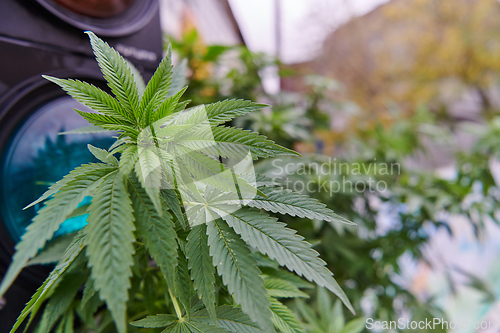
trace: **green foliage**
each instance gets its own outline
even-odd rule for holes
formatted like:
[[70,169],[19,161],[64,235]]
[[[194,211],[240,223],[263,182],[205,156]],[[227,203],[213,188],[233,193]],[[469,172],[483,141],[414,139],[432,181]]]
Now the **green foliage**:
[[[243,312],[240,309],[225,305],[226,306],[220,306],[216,308],[216,325],[221,328],[224,328],[226,331],[242,333],[255,333],[262,332],[254,322]],[[210,323],[211,317],[210,319],[206,309],[203,309],[193,313],[192,318],[193,321],[208,323]]]
[[249,206],[262,209],[276,213],[287,214],[303,218],[307,217],[332,222],[340,222],[353,225],[353,223],[336,214],[325,205],[310,197],[285,189],[268,188],[261,190],[267,197],[258,197],[248,204]]
[[333,278],[331,273],[325,266],[325,262],[320,259],[317,252],[311,248],[311,245],[303,240],[303,237],[296,235],[296,231],[285,227],[284,223],[277,222],[277,219],[270,217],[263,213],[252,209],[242,209],[224,217],[228,224],[251,246],[257,248],[260,252],[269,256],[269,258],[277,260],[280,265],[284,266],[309,280],[315,282],[319,285],[327,288],[338,296],[350,309],[353,313],[355,312],[344,293]]
[[276,299],[270,296],[272,315],[272,319],[274,324],[281,332],[286,333],[299,333],[304,331],[300,322],[295,315],[291,310]]
[[[447,110],[441,99],[424,107],[410,108],[443,91],[442,81],[433,76],[423,81],[410,74],[403,77],[407,85],[401,89],[400,83],[389,88],[382,75],[371,82],[373,90],[366,90],[366,76],[375,77],[378,72],[398,68],[384,58],[376,72],[357,71],[353,77],[361,80],[362,84],[340,83],[321,76],[294,77],[294,82],[288,81],[286,67],[242,47],[232,47],[230,55],[225,47],[205,45],[193,30],[180,41],[174,41],[173,48],[186,59],[190,70],[190,88],[185,95],[196,104],[213,102],[223,98],[242,98],[264,101],[273,104],[273,108],[250,113],[233,121],[236,126],[255,131],[284,146],[295,147],[302,152],[324,153],[306,155],[301,159],[280,156],[275,160],[258,161],[256,170],[274,179],[258,178],[257,184],[271,188],[258,187],[262,193],[280,193],[272,185],[280,178],[291,190],[296,185],[310,184],[314,192],[308,194],[326,204],[328,208],[356,223],[358,227],[302,219],[285,215],[275,215],[310,241],[332,271],[358,312],[383,320],[397,320],[403,307],[406,315],[418,320],[447,317],[431,296],[423,301],[399,283],[403,262],[409,260],[428,265],[421,249],[437,231],[452,232],[452,216],[460,216],[468,220],[479,242],[485,231],[485,223],[498,220],[498,188],[490,168],[496,166],[499,149],[500,122],[497,115],[498,107],[491,98],[492,85],[482,86],[496,75],[493,70],[471,72],[460,62],[443,62],[442,55],[464,60],[460,52],[435,54],[435,50],[450,50],[446,42],[426,49],[424,60],[434,59],[431,68],[442,70],[454,67],[453,81],[463,79],[463,75],[484,75],[489,78],[455,90],[461,96],[465,92],[479,95],[486,120],[457,118]],[[459,17],[466,17],[465,23],[475,22],[475,26],[462,30],[470,48],[477,36],[470,40],[470,33],[482,35],[477,41],[489,40],[491,36],[480,32],[492,27],[473,17],[484,15],[490,17],[493,11],[478,10],[495,4],[491,0],[473,6],[473,15],[468,15],[468,10],[455,12],[456,8],[445,3],[437,5],[446,15],[439,17],[448,26],[463,27]],[[383,164],[398,163],[401,169],[392,175],[373,174],[349,175],[345,170],[325,173],[306,167],[311,163],[333,168],[341,164],[358,165],[366,167]],[[259,74],[269,65],[278,66],[281,77],[299,91],[268,95],[263,89]],[[361,182],[367,188],[369,178],[387,183],[389,191],[335,191],[328,182],[339,180],[345,175],[346,181]],[[445,179],[434,172],[442,155],[455,159],[456,172],[452,179]],[[462,273],[460,279],[449,279],[448,287],[453,295],[458,280],[467,279],[466,286],[473,286],[491,300],[491,291],[471,276]],[[445,39],[448,44],[458,40],[434,33],[429,40],[423,40],[419,29],[416,44],[407,39],[403,42],[418,50]],[[389,98],[357,98],[361,105],[370,101],[370,107],[365,110],[343,98],[347,95],[361,97],[368,92],[387,97],[387,91],[395,87],[399,90]],[[256,256],[262,272],[283,278],[284,271],[274,270],[278,265]],[[303,163],[305,172],[283,173],[274,165],[281,160],[281,166]],[[462,145],[465,127],[479,141],[470,151]],[[395,225],[384,231],[375,220],[388,211]],[[311,294],[303,307],[316,316],[320,311],[319,304]],[[262,210],[266,204],[271,215],[280,214],[280,206],[269,204],[252,201],[249,205]],[[380,46],[401,44],[401,40],[386,38]],[[421,16],[412,15],[412,20],[442,14],[432,10]],[[435,4],[431,1],[422,1],[416,6],[428,9]],[[369,301],[371,308],[366,314],[361,306],[362,300]],[[398,106],[406,111],[401,113],[393,103],[397,96],[402,103]],[[409,14],[417,2],[404,9],[404,14]],[[404,71],[415,69],[404,60]],[[429,94],[422,95],[422,88],[415,91],[414,86],[422,86]],[[393,32],[385,31],[382,35],[400,34],[397,28]],[[330,130],[319,137],[318,128]],[[225,68],[227,75],[221,77],[219,67]],[[318,318],[310,320],[301,315],[303,321],[314,323]],[[427,66],[420,66],[423,74],[429,73]],[[401,11],[394,11],[396,20],[401,18]],[[307,331],[315,332],[313,326],[305,325]],[[281,299],[284,304],[291,306],[293,302]],[[399,83],[401,75],[391,76]],[[351,319],[344,309],[345,321]],[[326,188],[318,190],[326,180]],[[305,86],[297,85],[303,79]],[[225,63],[226,56],[232,59]],[[362,58],[353,57],[355,62]]]
[[210,254],[209,250],[207,232],[207,228],[205,224],[201,224],[193,227],[187,238],[186,250],[186,254],[188,258],[189,267],[191,274],[191,278],[193,281],[193,285],[199,296],[203,302],[212,320],[216,321],[216,312],[215,305],[216,301],[215,294],[215,271]]
[[[133,74],[128,64],[119,53],[91,32],[87,32],[97,61],[105,79],[112,92],[123,107],[123,115],[135,123],[140,118],[139,109],[139,97],[136,82]],[[152,85],[157,85],[154,81]]]
[[264,280],[260,276],[260,272],[254,259],[249,255],[250,251],[245,244],[225,222],[220,220],[207,223],[208,242],[210,247],[210,253],[213,258],[213,262],[217,267],[218,273],[222,276],[224,284],[228,287],[229,292],[234,295],[235,300],[250,317],[254,321],[259,323],[260,327],[269,329],[271,313],[269,312],[270,304],[267,298],[264,286]]
[[119,332],[126,332],[126,303],[130,286],[131,267],[133,263],[134,244],[135,238],[134,234],[135,226],[131,200],[123,180],[117,170],[106,177],[98,188],[89,209],[90,213],[88,220],[88,225],[85,230],[87,236],[85,244],[87,249],[88,265],[91,269],[91,275],[94,283],[94,287],[101,297],[107,304],[115,320]]
[[309,296],[298,288],[297,286],[290,282],[279,278],[267,277],[269,278],[265,278],[265,283],[264,285],[267,290],[269,296],[280,298],[302,298],[300,297],[308,298]]
[[316,298],[318,313],[314,312],[313,310],[300,300],[296,301],[297,308],[300,315],[305,320],[307,329],[309,332],[318,333],[360,333],[366,328],[366,323],[364,318],[357,318],[346,323],[342,310],[340,302],[336,302],[334,306],[330,297],[324,289],[318,288]]
[[84,245],[85,233],[79,233],[71,244],[67,248],[63,257],[59,263],[50,274],[43,284],[38,289],[21,313],[18,318],[11,331],[11,332],[15,332],[26,318],[30,316],[30,323],[41,306],[59,282],[59,278],[65,273],[83,249]]
[[[315,250],[291,229],[263,212],[249,206],[306,218],[346,222],[317,201],[295,193],[274,188],[269,179],[242,173],[240,163],[263,157],[297,154],[255,133],[221,125],[236,117],[268,106],[241,99],[231,99],[185,110],[187,101],[179,101],[184,92],[182,75],[172,67],[170,50],[147,85],[143,84],[138,72],[115,51],[91,32],[87,32],[99,65],[113,96],[89,84],[75,80],[46,77],[96,112],[76,111],[94,126],[119,133],[117,141],[106,151],[89,145],[89,150],[102,163],[82,165],[50,188],[36,203],[52,197],[36,217],[19,244],[11,266],[1,286],[0,296],[4,294],[20,271],[43,247],[66,218],[89,212],[88,223],[74,239],[52,273],[21,314],[12,332],[31,314],[30,321],[44,301],[51,297],[45,308],[39,331],[71,332],[75,329],[124,333],[137,327],[150,328],[166,327],[164,332],[273,332],[276,328],[284,332],[301,332],[300,324],[289,309],[276,298],[308,297],[299,288],[310,286],[298,277],[279,269],[280,265],[333,291],[350,310],[354,309]],[[77,207],[85,196],[93,196],[89,207]],[[263,269],[273,267],[274,272],[266,272],[264,280]],[[81,299],[78,291],[83,283],[85,288]],[[262,254],[258,258],[254,248]]]

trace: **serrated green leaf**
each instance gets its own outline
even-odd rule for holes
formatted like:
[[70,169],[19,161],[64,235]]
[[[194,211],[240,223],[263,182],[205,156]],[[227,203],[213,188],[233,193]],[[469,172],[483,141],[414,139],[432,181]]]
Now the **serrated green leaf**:
[[43,264],[57,263],[61,259],[63,255],[65,250],[72,242],[74,238],[75,234],[70,234],[68,235],[60,236],[53,240],[48,243],[40,253],[36,255],[33,259],[29,260],[26,266],[29,266]]
[[259,252],[252,252],[251,254],[254,258],[261,269],[264,268],[268,268],[279,269],[279,265],[277,261],[271,259]]
[[133,327],[152,328],[159,328],[168,326],[175,322],[178,318],[174,315],[162,314],[158,314],[153,316],[148,316],[145,318],[130,323],[130,325],[135,326]]
[[[228,331],[235,333],[260,333],[264,332],[248,317],[248,315],[241,311],[241,309],[228,306],[221,306],[216,308],[217,326],[225,329]],[[204,322],[209,324],[213,323],[213,322],[208,313],[207,309],[203,309],[192,314],[191,320],[193,321]]]
[[[216,156],[220,156],[226,158],[233,158],[238,159],[246,157],[250,151],[253,159],[272,157],[278,155],[299,155],[296,152],[280,146],[263,136],[251,131],[237,128],[219,126],[215,127],[204,126],[205,127],[188,135],[180,139],[179,144],[194,150],[201,151]],[[209,135],[204,135],[199,131],[210,131]]]
[[260,190],[268,197],[257,197],[248,203],[248,206],[256,208],[262,209],[276,213],[286,214],[303,218],[324,220],[330,222],[339,222],[353,225],[355,224],[343,218],[336,214],[324,204],[308,196],[297,193],[287,189],[277,188],[264,188]]
[[87,196],[92,194],[104,177],[115,169],[108,165],[91,163],[77,168],[74,170],[60,182],[50,189],[48,193],[58,190],[53,199],[49,200],[33,219],[33,222],[27,227],[26,231],[21,240],[16,246],[16,250],[11,264],[0,286],[0,297],[3,295],[29,260],[35,256],[40,249],[44,247],[47,241],[51,239],[59,227],[81,202]]
[[135,172],[142,186],[143,187],[153,203],[156,209],[158,214],[162,215],[163,213],[160,196],[160,189],[162,182],[162,166],[161,161],[157,153],[157,148],[148,148],[138,147],[138,159],[135,165]]
[[187,89],[187,86],[175,94],[169,97],[162,102],[155,113],[153,113],[152,120],[154,122],[159,122],[156,124],[160,125],[166,120],[165,118],[174,113],[177,108],[180,99]]
[[233,295],[235,300],[250,317],[254,321],[265,331],[272,331],[270,304],[263,286],[264,282],[254,259],[250,256],[250,252],[243,242],[224,221],[219,219],[208,223],[207,226],[208,242],[213,262],[229,291]]
[[293,230],[285,227],[285,223],[277,222],[277,218],[272,218],[265,214],[250,208],[246,208],[233,212],[228,212],[223,217],[227,222],[249,245],[258,249],[261,253],[266,254],[272,259],[275,259],[282,265],[311,281],[315,282],[319,285],[328,289],[337,295],[354,314],[355,311],[347,297],[343,291],[332,276],[333,275],[325,266],[325,262],[319,258],[319,254]]
[[186,106],[192,101],[190,100],[184,100],[186,101],[182,101],[178,102],[178,103],[173,113],[177,113],[182,111],[185,110]]
[[177,161],[189,171],[193,177],[193,181],[202,181],[206,184],[210,185],[222,191],[235,192],[236,190],[236,180],[240,191],[245,191],[245,193],[254,193],[258,190],[245,180],[236,175],[223,164],[205,155],[189,149],[185,147],[179,146],[179,152],[177,156]]
[[58,85],[72,97],[95,111],[111,117],[117,118],[128,123],[132,124],[133,118],[130,118],[126,111],[124,110],[122,105],[114,98],[99,88],[86,82],[72,79],[61,79],[49,76],[42,75],[42,77]]
[[115,125],[120,125],[129,128],[133,128],[130,122],[127,121],[120,118],[110,116],[102,114],[96,113],[86,112],[76,109],[73,110],[77,113],[90,123],[100,127],[112,130],[119,130],[120,127]]
[[[130,146],[134,145],[135,144],[124,144],[116,147],[111,151],[108,150],[110,155],[114,155],[118,153],[120,154],[119,158],[120,157],[121,158],[121,154]],[[119,167],[119,163],[118,161],[118,165]]]
[[122,132],[118,138],[121,139],[126,139],[137,140],[139,133],[137,130],[128,126],[115,124],[117,125],[102,124],[104,125],[100,125],[101,127],[115,131],[122,131]]
[[95,157],[102,162],[108,164],[118,167],[118,160],[106,150],[96,147],[90,144],[87,145],[87,146],[89,150],[94,156]]
[[174,190],[166,189],[167,190],[162,190],[163,197],[168,207],[173,213],[177,219],[183,229],[187,229],[188,225],[188,223],[182,211],[181,204],[181,203],[175,191]]
[[167,281],[170,286],[174,286],[175,276],[175,271],[177,264],[177,235],[170,214],[166,212],[160,216],[157,212],[150,198],[134,177],[130,177],[129,187],[132,199],[138,232],[150,254],[160,268]]
[[289,282],[285,280],[275,278],[267,277],[264,285],[267,290],[269,296],[277,298],[299,298],[297,297],[310,298],[307,294],[299,290],[296,286]]
[[136,164],[139,157],[137,145],[127,145],[122,152],[120,157],[119,166],[120,173],[124,178],[128,177],[134,168]]
[[87,31],[96,59],[103,74],[111,90],[120,102],[129,115],[135,115],[139,106],[139,99],[137,87],[134,78],[133,74],[127,63],[120,54],[99,38],[94,33]]
[[214,326],[200,322],[196,322],[180,321],[166,328],[162,333],[228,333],[225,329]]
[[113,143],[108,149],[109,152],[112,152],[119,147],[128,144],[133,143],[128,139],[123,138],[121,139],[116,139]]
[[185,322],[186,327],[188,328],[190,333],[227,333],[228,331],[223,328],[222,328],[205,323],[199,322]]
[[191,278],[194,283],[194,288],[203,302],[214,323],[216,321],[215,298],[215,270],[208,246],[208,237],[206,233],[207,229],[205,224],[193,227],[187,238],[186,251],[186,255],[188,259],[188,266],[191,274]]
[[99,292],[100,297],[104,300],[112,314],[120,333],[126,332],[126,303],[128,299],[128,290],[130,286],[131,267],[133,263],[134,243],[135,239],[134,234],[135,229],[132,205],[128,192],[117,170],[106,177],[97,189],[89,209],[88,225],[85,229],[87,236],[86,240],[88,261],[95,289]]
[[181,249],[183,243],[179,241],[178,258],[176,273],[175,289],[173,295],[179,299],[185,310],[188,319],[190,318],[191,312],[191,300],[195,293],[193,289],[189,272],[187,260],[184,253]]
[[[83,321],[85,325],[91,328],[95,331],[98,332],[96,321],[94,315],[99,308],[105,303],[100,300],[99,296],[94,289],[94,294],[88,298],[88,299],[85,303],[81,302],[80,306],[77,310],[79,316]],[[84,294],[85,297],[85,291]]]
[[81,304],[82,307],[86,307],[85,306],[94,295],[96,295],[96,291],[94,287],[93,280],[90,278],[88,278],[85,284]]
[[25,307],[17,319],[10,333],[14,333],[26,318],[31,314],[30,321],[31,322],[40,307],[52,289],[58,282],[59,277],[66,271],[80,253],[84,246],[85,234],[81,231],[75,238],[65,252],[61,261],[54,269],[42,285],[37,290]]
[[304,279],[289,271],[281,269],[269,269],[263,268],[265,275],[271,277],[276,278],[287,281],[294,285],[298,288],[305,289],[311,289],[316,288],[314,287],[316,286],[311,283],[304,280]]
[[254,183],[258,188],[263,187],[269,187],[280,186],[281,184],[280,182],[275,179],[270,178],[266,176],[258,174],[253,174],[243,173],[245,174],[240,174],[240,177],[248,181],[249,182]]
[[265,104],[260,104],[245,100],[239,99],[231,99],[205,105],[206,110],[208,119],[213,126],[224,123],[238,116],[264,108],[269,106]]
[[40,321],[39,327],[38,329],[42,332],[50,332],[51,329],[70,307],[79,289],[87,278],[88,272],[85,274],[78,272],[74,273],[66,274],[54,291],[49,302],[45,308],[44,312]]
[[171,82],[172,76],[171,53],[171,49],[169,45],[165,56],[160,63],[151,79],[148,83],[141,99],[137,116],[141,124],[147,125],[151,124],[151,116],[154,110],[156,110],[165,99],[167,95]]
[[274,324],[281,332],[286,333],[304,333],[302,325],[295,315],[290,309],[274,298],[270,296],[272,315],[272,319]]

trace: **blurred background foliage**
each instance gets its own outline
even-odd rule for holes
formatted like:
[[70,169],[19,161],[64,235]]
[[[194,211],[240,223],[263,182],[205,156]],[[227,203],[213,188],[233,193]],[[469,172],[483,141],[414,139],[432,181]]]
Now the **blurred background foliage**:
[[[300,158],[259,161],[255,169],[293,189],[297,183],[310,184],[314,191],[303,191],[326,204],[338,214],[356,223],[357,227],[291,218],[279,217],[313,243],[358,311],[355,318],[323,290],[308,289],[310,299],[284,302],[294,310],[308,332],[361,332],[365,327],[364,318],[371,317],[380,320],[447,318],[447,314],[431,294],[419,283],[418,272],[408,278],[405,268],[408,264],[429,269],[442,264],[425,251],[427,245],[436,234],[443,231],[454,238],[453,220],[463,218],[473,230],[476,243],[484,238],[486,223],[497,222],[499,192],[493,171],[499,152],[500,118],[495,100],[500,62],[499,3],[493,0],[475,1],[462,0],[450,1],[415,0],[392,2],[393,6],[383,6],[367,19],[355,18],[329,36],[325,44],[324,56],[301,66],[284,65],[269,56],[253,53],[244,47],[206,46],[195,29],[186,29],[181,39],[167,38],[179,60],[186,58],[190,88],[185,97],[192,100],[191,106],[229,98],[244,98],[267,103],[273,106],[235,121],[237,126],[256,131],[285,146],[294,148],[304,155]],[[484,295],[483,304],[493,304],[497,297],[491,287],[472,272],[449,268],[446,289],[453,296],[459,284],[469,286]],[[269,68],[275,70],[281,78],[282,90],[277,94],[266,94],[262,80]],[[479,101],[477,111],[464,112],[452,102],[473,93]],[[330,181],[351,181],[359,186],[345,191],[332,190]],[[370,179],[387,184],[387,190],[370,189]],[[383,165],[395,167],[390,173],[375,172],[374,167]],[[347,169],[357,164],[369,171],[358,174]],[[290,172],[282,172],[288,162],[297,167]],[[326,172],[316,170],[315,165],[329,165]],[[316,65],[324,69],[320,76],[313,70]],[[361,73],[351,68],[365,68]],[[451,275],[459,273],[461,281]],[[342,43],[349,39],[348,47]]]

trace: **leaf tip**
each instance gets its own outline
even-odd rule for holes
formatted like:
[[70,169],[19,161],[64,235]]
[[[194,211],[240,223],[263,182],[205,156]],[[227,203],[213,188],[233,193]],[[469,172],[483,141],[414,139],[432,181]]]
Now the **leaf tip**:
[[59,79],[57,78],[52,76],[46,75],[41,75],[42,78],[49,81],[57,84],[57,81],[61,79]]
[[256,103],[256,106],[259,107],[263,108],[272,107],[272,105],[264,103]]

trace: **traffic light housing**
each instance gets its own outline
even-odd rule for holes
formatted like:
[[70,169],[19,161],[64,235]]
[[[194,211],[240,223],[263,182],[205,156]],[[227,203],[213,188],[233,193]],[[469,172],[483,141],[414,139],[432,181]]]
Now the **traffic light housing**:
[[[0,279],[2,279],[13,255],[15,245],[40,206],[23,211],[24,207],[46,190],[49,184],[59,179],[76,166],[91,161],[93,157],[86,150],[86,143],[104,146],[111,141],[103,135],[86,135],[64,136],[58,135],[59,131],[70,130],[86,124],[72,109],[82,106],[68,96],[57,86],[43,79],[42,74],[65,78],[73,78],[91,82],[105,89],[107,88],[94,58],[85,30],[91,30],[116,49],[139,70],[146,80],[150,77],[162,57],[162,37],[157,0],[1,0],[0,5]],[[0,333],[9,332],[21,310],[51,269],[50,265],[35,265],[25,269],[0,303]],[[74,220],[61,234],[79,226]]]

